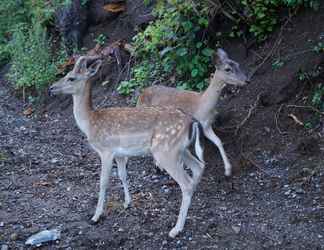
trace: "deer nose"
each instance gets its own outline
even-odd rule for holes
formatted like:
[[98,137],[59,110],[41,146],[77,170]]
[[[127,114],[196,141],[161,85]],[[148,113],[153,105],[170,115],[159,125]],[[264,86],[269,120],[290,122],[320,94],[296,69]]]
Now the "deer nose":
[[49,96],[53,96],[53,92],[51,91],[53,91],[53,87],[52,86],[48,88],[48,94]]

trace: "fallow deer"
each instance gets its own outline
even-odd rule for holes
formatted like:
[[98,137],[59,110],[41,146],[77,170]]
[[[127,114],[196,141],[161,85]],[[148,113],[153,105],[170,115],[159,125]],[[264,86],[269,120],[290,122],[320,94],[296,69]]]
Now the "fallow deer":
[[[182,192],[182,201],[176,225],[172,229],[169,233],[169,237],[175,237],[183,229],[193,193],[200,179],[204,169],[204,164],[202,150],[199,139],[202,134],[199,123],[191,116],[177,109],[168,107],[137,107],[109,108],[96,110],[92,109],[91,92],[91,84],[103,61],[97,57],[81,57],[77,61],[73,70],[60,80],[52,85],[48,91],[52,94],[70,94],[73,98],[73,111],[76,122],[81,131],[85,134],[92,148],[99,154],[102,164],[100,178],[100,188],[99,197],[95,213],[91,220],[96,223],[104,211],[106,192],[113,161],[116,161],[120,178],[123,184],[125,193],[125,200],[124,207],[128,206],[131,200],[126,179],[126,157],[142,155],[151,153],[159,166],[167,171],[178,184]],[[191,154],[188,148],[194,142],[198,159]],[[191,171],[190,175],[184,168],[184,163]]]
[[146,88],[139,97],[137,106],[170,106],[179,108],[185,112],[194,116],[203,126],[204,135],[218,147],[224,163],[225,173],[226,176],[231,176],[232,168],[220,139],[214,132],[212,128],[212,124],[218,112],[218,108],[217,106],[222,90],[227,84],[230,85],[243,86],[248,82],[248,78],[240,68],[239,64],[228,57],[227,53],[222,49],[218,49],[216,55],[216,68],[208,88],[202,93],[192,91],[180,90],[172,87],[158,86],[158,85]]

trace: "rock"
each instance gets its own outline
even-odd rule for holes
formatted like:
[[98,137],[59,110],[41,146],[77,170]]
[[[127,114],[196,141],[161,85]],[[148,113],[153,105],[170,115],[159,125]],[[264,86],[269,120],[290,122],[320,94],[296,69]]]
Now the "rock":
[[10,235],[10,239],[13,241],[16,241],[18,238],[18,234],[17,233],[13,233]]
[[40,246],[42,243],[50,241],[54,241],[60,239],[61,235],[61,234],[60,230],[56,229],[52,229],[54,230],[45,230],[31,236],[26,240],[25,244],[28,245]]
[[3,227],[4,226],[4,222],[0,222],[0,227]]
[[4,244],[2,245],[1,246],[1,250],[8,250],[8,248],[9,250],[8,245]]
[[239,234],[241,229],[239,226],[232,226],[233,231],[237,234]]

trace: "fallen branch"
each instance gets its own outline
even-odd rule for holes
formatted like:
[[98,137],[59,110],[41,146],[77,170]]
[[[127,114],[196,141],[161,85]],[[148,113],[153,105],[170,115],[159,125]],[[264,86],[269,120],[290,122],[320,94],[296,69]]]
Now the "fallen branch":
[[324,112],[322,112],[319,110],[311,106],[294,105],[293,105],[287,105],[288,108],[296,108],[309,109],[321,115],[324,115]]
[[241,123],[236,126],[235,135],[237,135],[239,131],[245,124],[250,118],[253,112],[257,107],[258,106],[261,95],[261,93],[259,93],[256,100],[254,104],[252,105],[251,106],[246,117],[241,121]]
[[298,125],[303,126],[304,126],[304,123],[297,118],[294,114],[289,114],[288,117],[292,118]]

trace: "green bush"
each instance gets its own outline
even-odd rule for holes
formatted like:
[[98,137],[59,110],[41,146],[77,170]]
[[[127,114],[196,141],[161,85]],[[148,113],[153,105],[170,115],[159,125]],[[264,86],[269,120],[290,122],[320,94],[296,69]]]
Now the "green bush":
[[11,60],[11,68],[8,74],[9,79],[14,83],[17,88],[23,88],[34,87],[39,90],[55,79],[57,71],[55,55],[51,52],[51,45],[47,37],[46,27],[52,25],[55,9],[64,4],[68,4],[69,0],[53,0],[49,1],[37,0],[28,0],[22,1],[10,0],[10,1],[0,1],[0,66]]
[[240,4],[245,11],[239,15],[236,14],[240,12],[236,10],[232,10],[232,14],[237,18],[237,25],[234,25],[235,29],[233,30],[232,34],[239,34],[236,30],[239,24],[246,23],[249,28],[249,32],[253,34],[257,39],[259,41],[266,39],[268,35],[273,31],[275,27],[279,22],[279,16],[280,10],[287,9],[295,9],[299,7],[303,7],[315,9],[315,10],[319,8],[320,0],[239,0]]
[[55,80],[57,71],[56,65],[51,54],[49,42],[46,37],[46,31],[40,24],[36,24],[31,28],[29,29],[22,25],[13,33],[13,37],[9,46],[12,59],[11,66],[8,76],[11,81],[14,82],[17,88],[22,88],[34,87],[38,90]]
[[159,1],[154,11],[157,20],[147,26],[144,31],[138,33],[134,38],[135,55],[137,63],[132,70],[132,79],[122,82],[118,89],[121,94],[130,94],[134,89],[146,86],[157,80],[162,81],[167,81],[173,76],[180,87],[190,89],[196,89],[200,90],[206,87],[206,80],[212,67],[211,60],[214,51],[208,47],[205,31],[208,25],[208,9],[206,3],[201,1],[174,0],[166,2],[164,1]]

